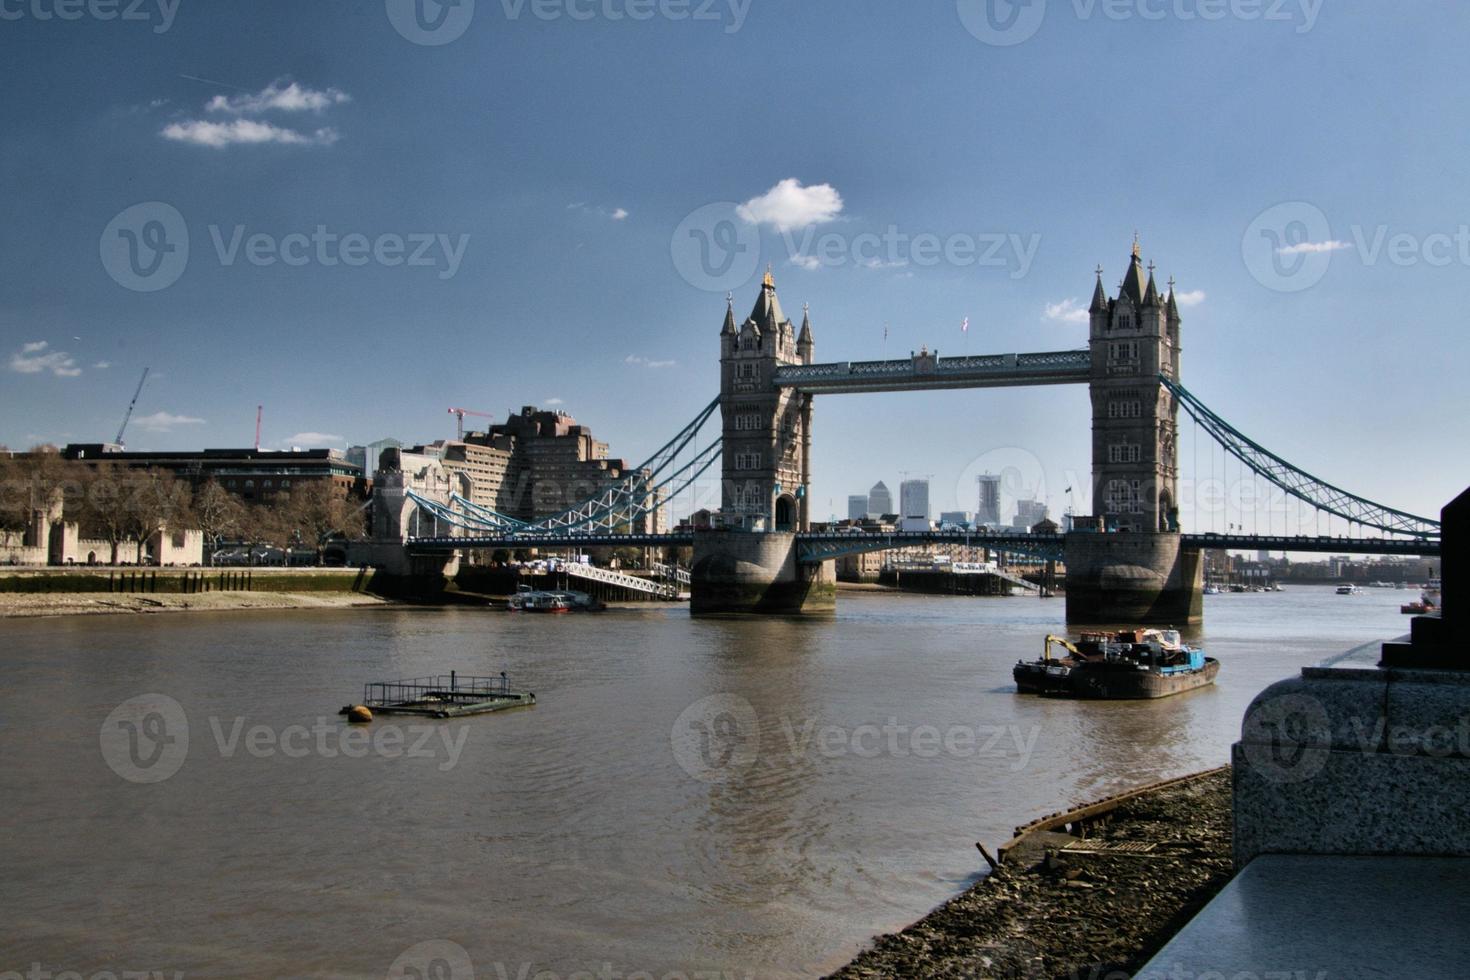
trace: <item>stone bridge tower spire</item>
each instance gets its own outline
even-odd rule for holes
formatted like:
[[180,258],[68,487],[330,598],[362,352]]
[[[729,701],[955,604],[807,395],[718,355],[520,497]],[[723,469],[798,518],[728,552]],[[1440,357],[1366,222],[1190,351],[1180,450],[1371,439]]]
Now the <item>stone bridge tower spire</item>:
[[1160,297],[1151,262],[1146,272],[1136,238],[1117,297],[1108,299],[1099,270],[1090,310],[1091,396],[1093,411],[1093,512],[1105,518],[1110,528],[1125,531],[1178,531],[1177,401],[1159,381],[1158,375],[1179,379],[1180,318],[1171,280],[1167,297]]
[[772,274],[768,269],[751,315],[737,328],[730,297],[721,334],[721,408],[723,428],[723,482],[721,510],[725,524],[751,530],[805,530],[809,523],[808,497],[811,412],[811,396],[775,386],[776,369],[784,365],[813,363],[814,345],[809,316],[805,317],[799,334],[782,311]]

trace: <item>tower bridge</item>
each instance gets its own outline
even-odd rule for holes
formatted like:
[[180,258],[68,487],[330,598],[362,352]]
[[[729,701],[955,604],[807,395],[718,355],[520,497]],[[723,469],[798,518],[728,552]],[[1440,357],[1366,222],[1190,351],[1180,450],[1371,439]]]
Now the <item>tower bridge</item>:
[[[835,605],[835,556],[957,539],[955,532],[934,531],[865,536],[812,533],[810,494],[814,401],[817,395],[1086,383],[1092,408],[1092,529],[1056,535],[973,535],[974,544],[1067,563],[1067,615],[1070,622],[1194,623],[1202,616],[1202,548],[1229,548],[1429,555],[1439,553],[1439,523],[1377,504],[1310,475],[1236,431],[1181,384],[1182,322],[1172,282],[1162,292],[1135,242],[1116,296],[1107,295],[1099,267],[1089,311],[1089,346],[1075,350],[946,357],[926,349],[895,360],[816,362],[813,325],[805,308],[799,329],[785,316],[769,271],[750,315],[737,323],[731,296],[719,334],[720,395],[651,458],[619,484],[562,513],[527,523],[473,504],[452,488],[413,486],[399,474],[389,474],[379,492],[384,521],[379,540],[421,564],[472,548],[633,544],[692,544],[691,603],[693,613],[796,613],[829,610]],[[1342,537],[1183,533],[1179,521],[1179,412],[1181,407],[1243,467],[1318,511],[1381,532],[1381,536]],[[721,502],[714,529],[683,534],[631,535],[625,533],[662,500],[674,498],[714,465],[721,460]],[[718,413],[720,435],[706,442],[699,433]]]

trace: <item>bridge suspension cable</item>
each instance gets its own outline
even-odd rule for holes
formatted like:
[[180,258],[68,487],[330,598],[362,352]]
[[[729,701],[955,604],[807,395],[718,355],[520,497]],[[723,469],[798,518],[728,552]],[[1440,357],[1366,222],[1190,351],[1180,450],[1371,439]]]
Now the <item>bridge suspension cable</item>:
[[1394,509],[1351,493],[1307,473],[1238,431],[1177,382],[1161,374],[1160,381],[1178,400],[1195,422],[1212,436],[1228,454],[1286,493],[1325,513],[1341,517],[1350,522],[1388,532],[1424,538],[1439,538],[1441,531],[1440,522]]
[[690,487],[721,455],[722,438],[717,438],[682,465],[674,465],[719,407],[717,397],[646,461],[617,482],[560,513],[532,522],[522,521],[473,502],[454,492],[445,504],[410,489],[406,495],[423,511],[452,526],[483,535],[513,538],[520,536],[538,537],[604,533],[631,530],[635,522],[657,509],[662,501],[670,501]]

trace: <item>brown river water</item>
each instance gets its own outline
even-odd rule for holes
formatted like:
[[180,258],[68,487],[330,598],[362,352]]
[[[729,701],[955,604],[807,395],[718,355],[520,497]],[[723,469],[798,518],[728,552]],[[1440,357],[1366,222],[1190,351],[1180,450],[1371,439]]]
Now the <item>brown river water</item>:
[[[1225,763],[1247,702],[1268,683],[1362,643],[1406,631],[1397,605],[1415,594],[1383,589],[1343,598],[1327,587],[1299,587],[1283,593],[1210,596],[1197,642],[1223,663],[1216,686],[1156,702],[1083,703],[1016,695],[1009,673],[1016,658],[1039,656],[1046,632],[1064,632],[1062,601],[841,594],[835,620],[692,620],[681,607],[555,617],[419,609],[61,618],[5,621],[0,709],[0,978],[39,967],[62,976],[304,977],[485,978],[807,976],[841,965],[875,933],[901,927],[975,881],[982,863],[973,843],[1000,844],[1020,822],[1132,786]],[[449,672],[508,675],[539,698],[536,707],[448,722],[385,716],[351,735],[336,713],[367,681]]]

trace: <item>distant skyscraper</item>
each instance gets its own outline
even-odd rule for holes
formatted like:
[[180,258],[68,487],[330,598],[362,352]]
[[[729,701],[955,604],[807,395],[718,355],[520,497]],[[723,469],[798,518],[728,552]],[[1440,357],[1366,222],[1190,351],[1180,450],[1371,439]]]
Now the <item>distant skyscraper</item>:
[[914,479],[903,481],[900,486],[900,499],[901,509],[900,516],[904,518],[919,518],[927,521],[929,517],[929,484],[927,479]]
[[869,497],[866,493],[861,495],[849,495],[848,500],[848,519],[855,521],[864,519],[867,515],[869,507]]
[[1016,527],[1028,529],[1048,517],[1048,509],[1045,504],[1033,499],[1018,499],[1016,517],[1014,523]]
[[896,513],[893,506],[892,495],[885,483],[880,480],[870,489],[868,506],[869,512],[877,515],[892,514]]
[[977,480],[979,490],[976,523],[997,525],[1001,524],[1000,509],[1001,511],[1000,476],[987,473],[979,476]]
[[968,526],[972,524],[974,517],[973,513],[966,511],[949,511],[940,513],[939,518],[941,525],[950,526]]

